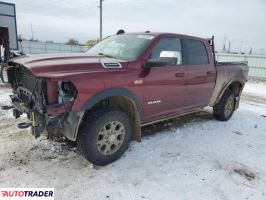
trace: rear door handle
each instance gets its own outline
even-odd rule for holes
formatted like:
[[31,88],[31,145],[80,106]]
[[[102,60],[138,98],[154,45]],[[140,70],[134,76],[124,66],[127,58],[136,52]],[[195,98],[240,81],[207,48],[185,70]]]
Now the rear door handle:
[[185,77],[185,73],[176,73],[175,76],[178,77]]
[[212,71],[208,71],[207,74],[208,76],[213,75],[217,72]]

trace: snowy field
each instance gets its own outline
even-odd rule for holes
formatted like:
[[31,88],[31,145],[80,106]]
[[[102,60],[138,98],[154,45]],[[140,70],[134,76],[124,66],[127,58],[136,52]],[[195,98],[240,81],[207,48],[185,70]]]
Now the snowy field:
[[[266,200],[266,83],[249,82],[244,90],[239,109],[228,122],[220,122],[213,119],[210,110],[144,128],[142,143],[132,142],[129,149],[123,157],[116,162],[105,167],[93,167],[84,160],[76,151],[76,146],[48,141],[43,137],[35,140],[28,130],[18,130],[15,124],[24,119],[14,120],[11,115],[11,111],[6,112],[0,111],[0,187],[54,187],[56,199],[82,199],[87,200],[110,199],[114,200],[121,199],[125,200],[129,199],[172,200],[243,200],[247,199]],[[0,104],[7,102],[9,90],[6,86],[0,85]]]

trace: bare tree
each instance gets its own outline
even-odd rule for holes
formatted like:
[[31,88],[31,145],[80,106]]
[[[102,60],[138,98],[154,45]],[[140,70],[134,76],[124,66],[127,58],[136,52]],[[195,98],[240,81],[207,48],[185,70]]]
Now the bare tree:
[[75,38],[71,38],[64,44],[71,45],[79,45],[79,41],[74,39]]
[[97,39],[92,39],[88,40],[85,42],[85,46],[89,46],[89,47],[93,46],[99,42],[100,41],[98,37]]

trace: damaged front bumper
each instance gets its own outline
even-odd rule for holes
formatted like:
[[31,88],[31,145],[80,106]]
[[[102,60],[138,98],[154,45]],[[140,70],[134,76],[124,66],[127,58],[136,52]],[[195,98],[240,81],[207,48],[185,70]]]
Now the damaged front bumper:
[[37,138],[43,133],[47,133],[49,139],[54,139],[55,137],[59,137],[64,136],[70,140],[75,141],[77,137],[78,129],[84,115],[84,111],[74,112],[70,110],[72,103],[70,102],[60,105],[50,106],[46,108],[46,113],[42,114],[31,109],[20,99],[14,95],[10,95],[12,106],[2,106],[2,109],[5,110],[13,109],[13,115],[17,120],[22,114],[26,114],[29,121],[18,124],[18,128],[24,129],[31,127],[32,136],[33,134]]

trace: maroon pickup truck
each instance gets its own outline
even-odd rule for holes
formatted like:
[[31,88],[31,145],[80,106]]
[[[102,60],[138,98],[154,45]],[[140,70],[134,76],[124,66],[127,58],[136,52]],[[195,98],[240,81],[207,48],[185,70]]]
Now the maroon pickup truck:
[[198,111],[207,106],[213,107],[214,118],[223,121],[229,120],[234,111],[238,108],[241,92],[247,80],[248,68],[246,64],[236,63],[219,63],[215,62],[213,39],[205,39],[177,34],[144,32],[146,33],[134,33],[120,34],[108,37],[94,46],[85,53],[29,56],[22,57],[10,60],[7,72],[8,80],[14,92],[11,96],[12,106],[4,106],[3,109],[13,109],[13,113],[16,119],[23,113],[27,114],[29,122],[17,124],[21,128],[31,128],[34,136],[39,137],[41,133],[48,133],[49,138],[53,138],[54,134],[62,133],[68,140],[79,142],[84,157],[95,165],[106,165],[118,159],[126,150],[131,140],[141,141],[141,126]]

